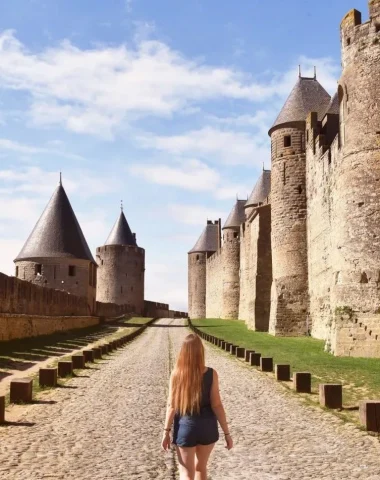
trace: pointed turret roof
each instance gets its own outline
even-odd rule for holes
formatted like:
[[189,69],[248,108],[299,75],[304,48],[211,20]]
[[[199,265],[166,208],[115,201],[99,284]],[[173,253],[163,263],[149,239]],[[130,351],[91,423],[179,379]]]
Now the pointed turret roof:
[[313,111],[318,113],[318,118],[320,121],[330,102],[330,96],[327,92],[317,80],[316,77],[311,78],[307,77],[300,77],[292,90],[277,118],[269,131],[269,136],[276,127],[283,124],[294,122],[305,121],[308,114]]
[[325,113],[326,114],[339,114],[339,99],[338,92],[336,92],[333,97],[332,97],[330,102]]
[[71,205],[64,189],[60,182],[44,211],[15,261],[38,259],[39,258],[74,258],[88,260],[95,263],[86,241]]
[[112,229],[110,234],[105,243],[105,245],[126,245],[137,246],[136,240],[131,230],[124,214],[123,210],[122,210],[117,221]]
[[223,227],[223,229],[230,228],[239,228],[241,224],[242,223],[243,223],[245,219],[244,206],[246,202],[246,200],[237,200],[230,213]]
[[270,192],[271,188],[271,170],[263,170],[261,175],[255,185],[248,199],[245,204],[246,209],[248,207],[255,206],[259,204],[263,203],[268,196]]
[[206,226],[198,240],[192,249],[187,253],[191,253],[200,252],[198,253],[207,252],[217,252],[219,243],[218,239],[219,231],[218,233],[219,228],[218,224],[214,224],[210,222]]

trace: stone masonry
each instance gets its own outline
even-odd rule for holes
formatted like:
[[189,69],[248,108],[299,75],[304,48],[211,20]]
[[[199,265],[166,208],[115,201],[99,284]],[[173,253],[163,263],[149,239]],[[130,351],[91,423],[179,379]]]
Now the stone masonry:
[[[338,355],[380,356],[380,62],[380,0],[369,0],[369,20],[363,24],[360,11],[352,10],[344,17],[341,26],[342,72],[335,95],[331,98],[316,78],[300,76],[269,132],[271,139],[271,172],[263,171],[244,207],[244,215],[239,218],[239,226],[234,232],[236,245],[231,256],[230,236],[223,235],[223,246],[208,255],[206,262],[206,278],[202,292],[194,288],[200,277],[189,261],[189,274],[193,287],[189,288],[193,304],[197,303],[199,316],[243,319],[250,328],[284,336],[312,335],[326,341],[326,349]],[[226,278],[233,279],[233,295],[222,287]],[[239,262],[239,281],[236,272],[236,258]],[[189,317],[195,315],[189,302]]]

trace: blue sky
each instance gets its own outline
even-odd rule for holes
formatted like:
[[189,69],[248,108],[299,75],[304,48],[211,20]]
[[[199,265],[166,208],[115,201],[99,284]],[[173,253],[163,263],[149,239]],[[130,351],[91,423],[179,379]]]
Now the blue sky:
[[238,194],[243,199],[251,190],[264,164],[269,169],[269,141],[267,132],[297,78],[297,65],[301,63],[303,75],[309,75],[316,64],[320,82],[332,94],[340,74],[339,23],[348,10],[356,8],[367,18],[367,2],[363,0],[321,0],[316,9],[313,0],[301,0],[264,2],[260,0],[194,0],[190,2],[170,0],[0,0],[0,271],[13,275],[13,262],[55,188],[62,169],[63,182],[91,249],[103,244],[118,215],[121,198],[132,230],[136,232],[138,244],[146,249],[146,299],[168,302],[177,309],[187,308],[187,252],[196,241],[207,219],[225,218]]

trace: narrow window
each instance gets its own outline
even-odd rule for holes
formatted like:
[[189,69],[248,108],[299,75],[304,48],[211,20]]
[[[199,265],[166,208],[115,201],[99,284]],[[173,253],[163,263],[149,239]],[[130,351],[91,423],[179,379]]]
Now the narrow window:
[[20,267],[16,266],[15,274],[17,278],[19,274],[19,268]]
[[309,129],[307,129],[306,134],[306,141],[309,142]]
[[349,36],[346,41],[346,45],[349,46],[351,43],[351,39]]
[[101,265],[105,264],[104,263],[104,260],[101,260]]
[[76,267],[71,265],[69,265],[68,270],[68,275],[73,277],[74,276],[76,275]]
[[199,255],[197,255],[196,258],[197,262],[199,259]]
[[237,238],[238,237],[238,233],[236,232],[234,232],[234,238]]
[[35,264],[35,275],[41,275],[42,273],[42,265],[40,264]]
[[286,182],[286,167],[284,162],[283,167],[283,183],[285,186]]
[[303,190],[301,185],[299,185],[297,189],[298,190],[298,194],[301,194]]
[[284,135],[284,147],[290,147],[291,145],[291,137],[290,135],[286,135],[285,137]]

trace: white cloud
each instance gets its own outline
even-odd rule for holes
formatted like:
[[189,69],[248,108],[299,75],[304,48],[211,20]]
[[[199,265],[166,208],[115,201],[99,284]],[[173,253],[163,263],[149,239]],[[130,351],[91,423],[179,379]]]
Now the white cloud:
[[238,132],[231,130],[223,130],[209,126],[197,130],[193,130],[180,135],[166,136],[150,136],[146,135],[139,138],[142,145],[148,148],[153,148],[176,155],[191,155],[203,157],[219,162],[221,161],[227,164],[234,165],[245,164],[254,167],[262,166],[262,161],[268,161],[269,155],[269,142],[265,137],[265,141],[261,136],[254,136],[246,132]]
[[[236,69],[206,65],[199,60],[191,60],[162,42],[144,39],[140,34],[133,46],[97,46],[91,49],[80,49],[66,40],[55,47],[32,53],[18,40],[13,32],[8,30],[0,34],[0,84],[2,88],[28,92],[31,97],[31,118],[38,125],[59,124],[75,132],[95,134],[110,138],[118,125],[126,119],[131,119],[135,114],[168,116],[208,100],[223,99],[227,98],[261,102],[287,95],[296,80],[295,67],[284,74],[270,72],[265,80],[256,81],[250,76]],[[307,70],[314,63],[320,68],[320,77],[328,88],[332,88],[337,74],[337,68],[329,58],[313,59],[301,56],[300,60]],[[153,26],[147,25],[150,33]]]
[[15,153],[30,155],[46,154],[50,155],[54,155],[77,160],[83,160],[83,157],[75,154],[67,153],[61,150],[52,149],[50,148],[38,147],[30,145],[27,145],[4,138],[0,138],[0,151],[9,151]]

